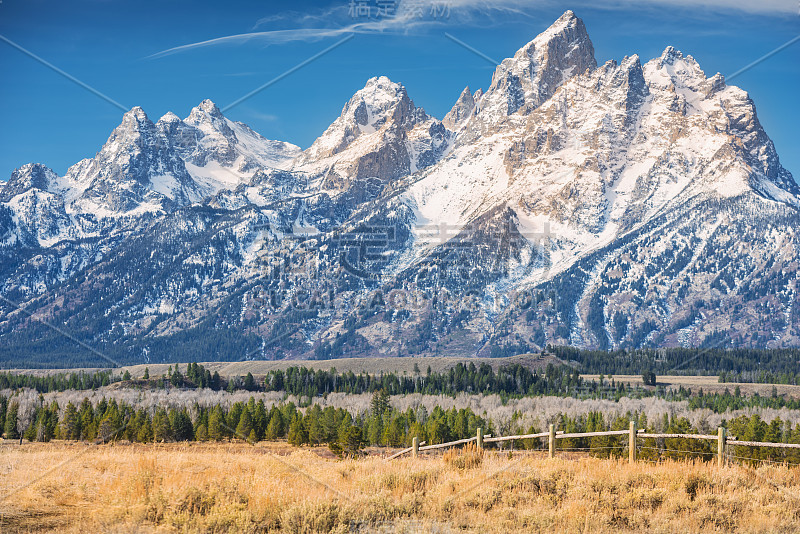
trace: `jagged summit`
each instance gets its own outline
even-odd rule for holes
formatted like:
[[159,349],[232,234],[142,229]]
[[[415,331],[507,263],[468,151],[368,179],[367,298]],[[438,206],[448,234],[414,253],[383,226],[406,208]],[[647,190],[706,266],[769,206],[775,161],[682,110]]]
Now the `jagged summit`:
[[[583,21],[574,14],[571,10],[567,10],[564,14],[555,21],[543,32],[538,35],[531,41],[521,48],[515,55],[522,53],[531,54],[535,48],[542,49],[548,47],[551,42],[573,43],[576,44],[589,38]],[[569,49],[563,51],[569,54]]]
[[[648,74],[648,79],[651,84],[664,88],[684,89],[696,93],[698,97],[707,98],[727,87],[724,76],[718,73],[708,78],[697,61],[690,55],[685,55],[680,51],[671,46],[667,46],[660,57],[650,60],[644,67]],[[733,88],[733,91],[739,91],[743,94],[747,94],[737,88]]]
[[210,99],[205,99],[196,107],[208,113],[221,114],[221,112],[216,104]]
[[207,122],[212,123],[218,129],[224,129],[224,125],[226,120],[222,113],[215,103],[209,99],[205,99],[197,106],[192,109],[188,117],[184,120],[187,124],[198,125]]
[[169,124],[179,122],[182,120],[174,112],[168,111],[158,120],[157,124],[161,123],[162,124]]
[[367,90],[384,90],[388,89],[395,92],[404,90],[402,84],[394,82],[387,76],[382,75],[369,78],[366,82],[363,89],[359,90],[359,92]]
[[325,187],[336,189],[348,189],[353,179],[377,178],[383,180],[396,178],[430,165],[439,159],[446,147],[450,137],[441,122],[429,117],[422,108],[416,107],[403,85],[392,81],[386,75],[372,78],[346,102],[340,115],[331,125],[293,164],[293,169],[309,173],[322,180]]
[[224,188],[233,188],[248,181],[257,170],[278,167],[293,159],[299,152],[298,146],[265,139],[245,125],[227,120],[211,100],[204,100],[183,120],[169,111],[154,124],[139,105],[124,113],[121,120],[94,158],[85,159],[69,168],[62,179],[44,166],[37,164],[23,166],[12,174],[11,181],[0,190],[4,203],[31,189],[58,195],[69,213],[87,213],[96,218],[111,218],[158,212],[167,212],[200,200]]
[[680,51],[671,46],[667,46],[662,55],[658,58],[654,59],[650,62],[656,69],[660,70],[670,78],[673,83],[678,83],[684,86],[689,86],[695,84],[704,82],[706,79],[706,75],[696,60],[690,55],[685,55]]
[[670,64],[674,63],[675,60],[684,58],[683,57],[682,53],[671,45],[668,45],[662,53],[660,57],[661,64],[665,63]]
[[451,109],[445,116],[442,121],[445,126],[452,130],[456,130],[468,119],[475,108],[476,100],[469,87],[466,87],[462,92],[454,105]]
[[0,202],[7,202],[17,195],[22,194],[32,189],[36,189],[44,191],[48,191],[57,180],[57,176],[54,171],[42,164],[36,163],[29,163],[13,171],[9,180],[5,183],[0,191]]
[[344,120],[357,124],[362,133],[371,133],[380,128],[391,121],[403,127],[412,122],[425,121],[427,117],[421,108],[417,108],[409,97],[405,88],[402,84],[393,82],[386,76],[369,78],[363,88],[356,92],[344,107],[340,117]]
[[187,169],[205,195],[215,194],[224,189],[231,189],[249,181],[258,169],[282,168],[300,153],[299,148],[292,144],[266,139],[245,125],[227,119],[212,100],[206,99],[191,110],[188,116],[182,120],[173,114],[167,114],[159,122],[159,127],[180,157],[186,163]]
[[125,118],[134,118],[139,121],[148,121],[149,119],[143,109],[139,106],[135,106],[123,115],[123,123]]
[[491,84],[483,98],[480,116],[491,123],[496,122],[504,117],[518,112],[528,113],[552,96],[556,89],[567,80],[596,66],[593,46],[582,20],[575,16],[572,11],[567,11],[546,30],[517,51],[513,57],[503,60],[494,73]]

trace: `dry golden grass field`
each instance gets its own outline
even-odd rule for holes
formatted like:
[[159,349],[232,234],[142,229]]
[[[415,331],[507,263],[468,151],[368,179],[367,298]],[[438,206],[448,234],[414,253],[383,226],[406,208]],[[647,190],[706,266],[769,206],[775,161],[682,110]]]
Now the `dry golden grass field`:
[[292,449],[284,444],[244,444],[95,445],[56,443],[0,444],[0,532],[442,532],[590,532],[594,534],[609,532],[800,532],[800,469],[774,465],[754,468],[685,462],[640,463],[630,467],[626,462],[573,456],[549,460],[538,455],[511,457],[491,452],[476,458],[457,453],[388,462],[377,456],[341,461],[330,458],[323,449]]

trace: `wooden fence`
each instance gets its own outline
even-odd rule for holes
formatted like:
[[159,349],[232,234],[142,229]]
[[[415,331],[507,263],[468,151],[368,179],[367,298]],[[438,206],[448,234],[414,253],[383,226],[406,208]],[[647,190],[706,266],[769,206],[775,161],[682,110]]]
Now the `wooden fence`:
[[[631,421],[628,430],[593,432],[567,433],[555,430],[555,425],[550,425],[548,432],[529,434],[493,437],[489,435],[483,435],[483,428],[478,428],[475,437],[439,444],[423,446],[425,442],[419,442],[417,437],[413,437],[412,446],[402,450],[388,457],[387,461],[409,453],[416,457],[423,452],[466,444],[472,442],[476,442],[478,448],[483,449],[485,444],[527,439],[537,439],[548,438],[548,455],[550,459],[555,457],[557,439],[587,438],[609,436],[628,436],[628,451],[630,463],[635,463],[637,459],[636,439],[685,439],[708,440],[717,442],[717,465],[722,467],[729,446],[767,447],[791,449],[800,449],[800,444],[744,441],[738,440],[734,437],[728,437],[725,428],[719,426],[717,434],[678,434],[648,433],[642,429],[637,430],[635,421]],[[689,453],[693,451],[678,451]]]

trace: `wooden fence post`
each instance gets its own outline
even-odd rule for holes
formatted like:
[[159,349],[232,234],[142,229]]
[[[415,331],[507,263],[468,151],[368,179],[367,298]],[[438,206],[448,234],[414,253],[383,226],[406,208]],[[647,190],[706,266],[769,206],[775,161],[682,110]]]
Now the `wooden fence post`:
[[413,437],[412,442],[412,456],[417,459],[419,452],[419,442],[418,437]]
[[549,427],[549,458],[554,458],[555,446],[555,425],[551,424]]
[[718,427],[718,440],[717,463],[720,468],[724,466],[724,458],[726,442],[726,429],[722,427]]
[[478,451],[483,449],[483,431],[481,427],[477,428],[477,437],[476,442]]
[[635,421],[631,420],[629,427],[629,463],[633,465],[636,461],[636,440],[637,430]]

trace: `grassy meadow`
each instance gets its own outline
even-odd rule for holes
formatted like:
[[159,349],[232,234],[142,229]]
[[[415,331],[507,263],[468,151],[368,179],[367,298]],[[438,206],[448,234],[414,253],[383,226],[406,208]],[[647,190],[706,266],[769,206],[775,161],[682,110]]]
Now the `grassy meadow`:
[[629,465],[626,461],[592,458],[566,453],[551,461],[541,454],[453,451],[441,455],[385,461],[377,451],[360,459],[337,460],[323,447],[294,448],[279,442],[246,443],[90,444],[77,442],[13,443],[6,441],[0,448],[0,532],[499,532],[795,532],[800,531],[800,467],[766,465],[756,468],[731,465],[719,470],[713,462],[670,461]]

